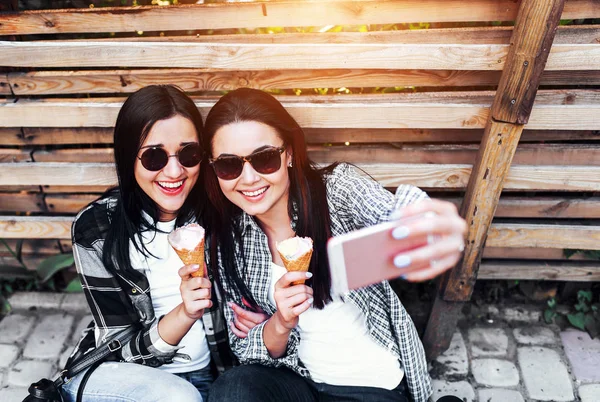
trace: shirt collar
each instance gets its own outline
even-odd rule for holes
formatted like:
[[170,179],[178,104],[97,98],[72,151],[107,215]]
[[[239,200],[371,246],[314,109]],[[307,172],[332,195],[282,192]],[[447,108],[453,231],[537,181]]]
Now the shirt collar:
[[[256,220],[251,216],[242,210],[239,217],[237,218],[238,226],[241,230],[242,238],[247,234],[247,231],[251,230],[262,231]],[[298,208],[297,203],[293,200],[292,206],[293,210],[292,212],[291,227],[294,232],[296,232],[298,219]]]

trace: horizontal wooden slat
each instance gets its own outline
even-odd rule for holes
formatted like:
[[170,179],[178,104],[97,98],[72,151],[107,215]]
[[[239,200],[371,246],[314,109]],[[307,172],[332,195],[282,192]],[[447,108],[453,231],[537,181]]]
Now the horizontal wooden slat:
[[[318,70],[239,71],[210,71],[203,69],[169,69],[165,70],[70,71],[48,71],[25,73],[12,73],[9,78],[10,85],[16,95],[34,96],[39,95],[97,93],[131,93],[151,84],[175,84],[187,92],[204,91],[220,91],[243,87],[267,90],[299,88],[303,89],[322,88],[332,88],[373,87],[402,87],[406,86],[425,87],[484,87],[497,86],[501,71],[406,70],[358,70],[342,69],[322,71]],[[591,86],[600,85],[600,71],[577,71],[573,72],[549,71],[542,76],[541,85],[562,86]]]
[[[480,145],[473,144],[469,145],[395,145],[309,146],[309,157],[317,163],[326,163],[332,161],[345,161],[353,163],[367,163],[373,161],[380,163],[416,163],[439,164],[474,164],[477,154]],[[578,144],[521,144],[518,148],[512,163],[520,165],[579,165],[600,166],[600,145]],[[114,162],[112,147],[99,149],[66,149],[47,151],[35,151],[32,158],[37,162]]]
[[486,245],[493,247],[528,247],[551,248],[569,249],[600,250],[600,226],[550,225],[516,224],[495,223],[489,230]]
[[[223,3],[189,6],[165,7],[141,7],[59,10],[29,11],[18,13],[6,13],[0,16],[0,35],[54,34],[59,33],[156,31],[267,27],[274,26],[300,26],[381,24],[415,22],[496,21],[514,20],[519,4],[512,0],[473,0],[466,2],[459,0],[422,0],[382,1],[374,0],[352,1],[313,1],[295,1]],[[568,0],[562,15],[562,19],[598,18],[600,13],[594,0]]]
[[[463,95],[436,93],[428,93],[415,96],[344,96],[303,99],[284,98],[283,104],[302,127],[317,128],[483,128],[488,117],[491,98],[488,94],[475,95],[467,94]],[[0,104],[0,120],[4,127],[112,127],[122,103],[105,100],[83,101],[23,101]],[[600,126],[600,91],[577,91],[561,94],[556,90],[547,95],[540,91],[528,124],[528,129],[567,130],[597,130]],[[207,114],[214,100],[196,101],[203,115]]]
[[81,187],[77,185],[46,185],[42,186],[44,193],[49,194],[60,194],[65,193],[69,194],[82,193],[91,193],[99,195],[103,194],[107,190],[114,187],[114,183],[109,185],[105,185],[93,186],[95,185]]
[[0,193],[0,211],[5,212],[45,212],[42,194],[38,193]]
[[[129,42],[75,42],[63,41],[41,42],[6,42],[0,42],[0,66],[11,67],[118,67],[122,66],[137,67],[161,67],[208,68],[234,71],[243,70],[335,69],[354,68],[383,69],[479,70],[502,70],[509,45],[413,44],[268,44]],[[557,44],[552,47],[545,69],[549,71],[566,70],[595,70],[600,64],[600,44]]]
[[[5,241],[14,252],[16,252],[20,241],[21,253],[24,255],[48,255],[60,253],[61,251],[58,240],[27,239],[22,240],[20,239],[6,239]],[[11,255],[9,251],[0,247],[0,255],[5,256]]]
[[[8,163],[0,164],[0,185],[31,185],[68,186],[78,182],[78,187],[91,186],[108,186],[116,184],[116,179],[113,163],[70,163],[40,162],[24,164]],[[600,191],[600,167],[592,166],[530,166],[516,165],[511,167],[505,188],[506,190],[555,191]],[[471,165],[385,164],[365,164],[357,164],[386,187],[394,187],[404,183],[417,185],[424,188],[465,189],[471,169]]]
[[[503,195],[500,199],[494,217],[497,218],[536,218],[559,219],[600,219],[600,197],[593,197],[581,198],[573,196],[554,197],[546,196],[527,197],[512,195]],[[433,198],[441,198],[453,203],[459,208],[463,200],[461,197],[447,196],[442,193],[430,194]]]
[[82,194],[70,195],[66,194],[54,195],[45,195],[45,201],[49,211],[53,213],[69,213],[74,214],[81,210],[88,204],[100,197],[96,194]]
[[0,148],[0,163],[15,162],[27,162],[32,161],[31,156],[31,151],[26,149],[14,149]]
[[512,261],[512,262],[488,260],[483,260],[479,268],[477,279],[513,280],[532,280],[539,281],[543,280],[562,281],[600,281],[600,264],[596,262],[573,261],[563,262],[534,262]]
[[9,80],[7,74],[5,73],[0,73],[0,96],[12,95],[11,94],[11,88],[9,84]]
[[40,239],[70,239],[70,231],[73,218],[69,217],[17,217],[5,216],[0,218],[0,238],[11,239],[25,239],[29,238]]
[[535,248],[516,248],[502,247],[504,248],[496,247],[485,247],[483,253],[483,259],[513,259],[536,260],[585,260],[585,258],[579,254],[575,254],[568,259],[565,255],[563,249]]
[[[370,142],[421,143],[479,143],[483,133],[483,129],[367,129],[351,128],[331,129],[305,128],[304,132],[308,143],[318,144],[333,143],[366,143]],[[32,128],[24,127],[25,136],[17,134],[20,130],[16,128],[3,129],[6,135],[2,136],[2,130],[0,127],[0,137],[5,145],[44,145],[83,144],[111,144],[113,140],[113,129],[109,127],[100,128],[94,127],[70,128]],[[592,130],[571,131],[567,130],[524,130],[519,143],[547,141],[600,141],[600,131]]]

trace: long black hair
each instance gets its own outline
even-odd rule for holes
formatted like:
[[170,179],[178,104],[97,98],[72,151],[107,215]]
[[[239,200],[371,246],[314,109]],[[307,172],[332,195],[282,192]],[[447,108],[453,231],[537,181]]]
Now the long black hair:
[[[313,251],[309,271],[313,273],[312,283],[314,303],[315,308],[322,308],[331,298],[330,292],[331,282],[326,251],[326,242],[331,237],[330,220],[324,175],[332,169],[333,165],[321,170],[308,158],[304,134],[298,123],[273,96],[259,90],[243,88],[228,93],[215,104],[208,114],[203,139],[204,149],[211,154],[213,139],[217,131],[222,127],[235,122],[253,121],[262,123],[274,128],[292,154],[292,167],[288,167],[290,182],[288,210],[291,220],[297,213],[297,220],[295,229],[297,236],[313,238]],[[211,213],[206,213],[209,220],[208,233],[210,241],[210,254],[213,276],[220,290],[224,291],[221,281],[224,281],[241,295],[256,309],[257,303],[247,287],[243,279],[245,267],[239,267],[241,274],[237,271],[235,262],[236,244],[242,248],[241,233],[235,223],[242,211],[227,199],[222,192],[213,169],[208,168],[203,171],[206,190],[210,203]],[[224,277],[220,275],[218,267],[219,250]]]
[[[134,167],[138,153],[148,134],[156,122],[179,115],[190,120],[195,127],[200,144],[203,127],[202,118],[195,104],[183,91],[172,85],[151,85],[141,89],[129,96],[119,112],[114,131],[114,155],[119,186],[110,190],[104,196],[116,199],[116,205],[111,211],[110,219],[111,223],[107,229],[103,250],[103,263],[108,269],[118,270],[124,274],[136,277],[136,272],[131,268],[130,255],[130,240],[138,252],[147,256],[151,255],[139,238],[140,233],[148,230],[157,231],[156,223],[160,213],[159,208],[154,202],[140,187],[135,178]],[[201,175],[178,213],[175,226],[180,226],[192,219],[199,219],[206,203],[206,195],[203,189],[202,177]],[[150,220],[143,215],[142,210],[150,216]]]

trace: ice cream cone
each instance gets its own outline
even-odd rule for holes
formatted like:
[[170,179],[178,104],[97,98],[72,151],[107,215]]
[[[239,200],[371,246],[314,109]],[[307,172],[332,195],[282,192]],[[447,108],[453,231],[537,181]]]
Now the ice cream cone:
[[[295,258],[289,258],[278,247],[277,249],[280,256],[288,272],[308,272],[310,265],[311,258],[313,250],[312,247],[312,238],[305,238],[310,241],[310,248],[305,252],[299,256]],[[292,283],[292,285],[302,284],[305,283],[305,280],[299,280]]]
[[194,277],[200,277],[204,276],[204,230],[200,225],[194,224],[190,224],[177,229],[169,234],[168,239],[170,244],[185,265],[195,264],[199,265],[199,269],[191,274]]

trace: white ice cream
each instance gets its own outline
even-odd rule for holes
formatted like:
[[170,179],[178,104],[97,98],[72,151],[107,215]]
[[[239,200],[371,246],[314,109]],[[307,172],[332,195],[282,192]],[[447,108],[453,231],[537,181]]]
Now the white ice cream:
[[307,237],[293,237],[276,244],[278,250],[286,259],[291,260],[296,259],[303,255],[308,251],[312,250],[313,246],[313,242],[311,238]]
[[204,228],[197,224],[190,224],[175,230],[168,235],[169,243],[175,248],[181,250],[183,249],[188,250],[194,250],[199,243],[204,239],[205,233]]

